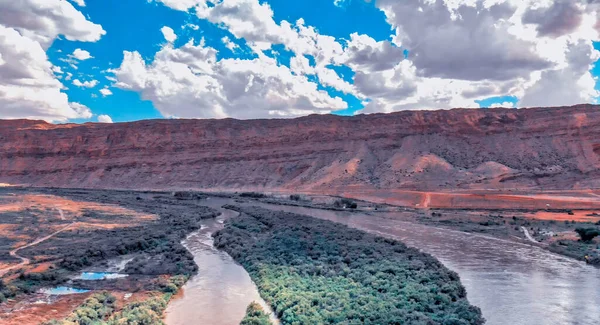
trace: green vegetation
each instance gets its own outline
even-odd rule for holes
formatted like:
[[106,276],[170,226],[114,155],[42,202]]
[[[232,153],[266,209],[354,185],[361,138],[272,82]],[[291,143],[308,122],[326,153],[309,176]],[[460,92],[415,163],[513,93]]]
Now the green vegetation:
[[42,273],[30,273],[28,274],[20,273],[17,278],[6,284],[4,280],[0,279],[0,303],[4,302],[8,299],[13,298],[20,294],[30,294],[45,286],[55,286],[64,283],[67,278],[67,271],[52,269]]
[[449,270],[433,257],[394,240],[378,237],[334,223],[294,214],[255,208],[237,208],[241,215],[228,221],[225,228],[215,234],[215,245],[226,251],[248,271],[258,287],[261,294],[274,309],[283,324],[484,324],[480,309],[469,304],[466,298],[466,291],[461,284],[457,274]]
[[[66,196],[78,200],[115,204],[138,211],[156,214],[159,218],[139,221],[136,226],[108,229],[79,229],[63,232],[44,242],[18,252],[34,261],[39,262],[38,257],[56,264],[43,273],[22,273],[13,280],[0,281],[0,304],[7,299],[11,299],[21,294],[31,294],[44,287],[52,287],[63,284],[75,272],[118,256],[136,254],[134,260],[128,263],[124,273],[140,275],[190,275],[196,272],[197,267],[190,252],[180,242],[190,233],[200,228],[202,219],[213,218],[217,215],[216,211],[200,205],[196,200],[175,200],[172,195],[157,195],[151,199],[138,199],[138,192],[105,192],[99,191],[81,192],[61,190],[55,194]],[[89,209],[85,211],[77,219],[82,222],[102,220],[109,223],[122,221],[123,216],[118,214],[108,214]],[[33,217],[26,213],[25,223],[29,223]],[[0,214],[0,219],[11,217]]]
[[85,300],[84,303],[77,308],[65,319],[61,321],[55,320],[45,323],[48,325],[86,325],[99,324],[104,320],[105,320],[114,312],[116,299],[113,295],[106,292],[102,292],[93,295]]
[[600,230],[599,230],[595,228],[578,228],[574,230],[580,237],[583,242],[591,242],[595,237],[600,236]]
[[172,276],[159,284],[160,292],[158,292],[152,297],[143,301],[136,301],[127,305],[120,310],[116,312],[116,298],[112,295],[105,292],[94,294],[75,310],[65,320],[52,320],[45,325],[159,325],[164,324],[162,320],[162,315],[172,297],[187,280],[187,276]]
[[264,311],[262,307],[256,302],[252,302],[247,308],[245,318],[241,321],[240,325],[272,325],[268,315]]
[[162,320],[162,314],[166,308],[167,304],[170,299],[171,295],[164,295],[161,297],[155,297],[142,301],[132,303],[126,306],[120,311],[116,313],[105,323],[100,324],[105,325],[160,325],[164,324]]
[[262,193],[254,192],[243,192],[239,194],[240,197],[253,198],[257,198],[255,199],[261,198],[265,198],[268,196]]

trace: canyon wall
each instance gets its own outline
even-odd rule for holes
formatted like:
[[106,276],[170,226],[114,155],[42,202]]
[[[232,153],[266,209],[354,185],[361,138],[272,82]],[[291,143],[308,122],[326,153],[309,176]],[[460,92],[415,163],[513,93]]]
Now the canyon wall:
[[128,123],[106,124],[49,124],[42,121],[18,120],[0,120],[0,183],[66,187],[159,189],[168,188],[274,190],[325,192],[350,188],[434,191],[465,189],[539,190],[600,188],[600,106],[580,105],[575,107],[515,109],[458,109],[443,111],[410,111],[349,117],[316,115],[294,119],[246,120],[147,120]]

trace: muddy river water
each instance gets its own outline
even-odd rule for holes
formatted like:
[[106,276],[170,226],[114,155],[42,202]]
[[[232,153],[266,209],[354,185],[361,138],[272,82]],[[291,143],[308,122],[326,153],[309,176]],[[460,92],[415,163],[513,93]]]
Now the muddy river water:
[[[382,236],[398,239],[436,257],[449,268],[457,272],[466,288],[470,302],[481,308],[487,324],[542,325],[568,324],[579,325],[600,325],[600,269],[532,246],[494,238],[400,221],[391,213],[356,213],[332,211],[298,207],[251,203],[262,207],[308,215],[341,223]],[[248,274],[227,255],[213,249],[210,234],[220,226],[218,219],[188,238],[186,245],[192,252],[200,268],[199,273],[186,284],[182,295],[171,303],[167,311],[166,319],[167,325],[186,324],[238,324],[248,303],[260,298]],[[218,208],[227,203],[236,204],[233,200],[210,198],[206,204]],[[227,209],[224,218],[235,213]]]

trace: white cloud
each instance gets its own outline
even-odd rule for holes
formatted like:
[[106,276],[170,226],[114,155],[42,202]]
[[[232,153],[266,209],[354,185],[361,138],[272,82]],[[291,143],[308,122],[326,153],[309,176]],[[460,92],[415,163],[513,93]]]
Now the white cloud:
[[599,96],[600,94],[595,88],[596,82],[590,71],[594,62],[600,57],[600,53],[594,49],[592,45],[584,41],[578,43],[570,46],[567,53],[567,60],[568,64],[564,67],[559,69],[548,70],[541,73],[539,79],[530,87],[526,89],[520,101],[520,105],[528,107],[535,106],[562,106],[583,103],[589,103]]
[[88,119],[92,117],[92,113],[90,109],[86,106],[82,104],[75,102],[71,102],[73,103],[70,103],[71,108],[77,113],[76,118]]
[[[592,101],[598,94],[594,89],[595,83],[589,71],[597,56],[592,49],[592,40],[599,37],[595,28],[597,7],[580,2],[521,0],[426,1],[409,0],[403,1],[381,0],[375,3],[386,14],[388,21],[396,30],[395,44],[410,50],[408,60],[384,73],[364,75],[357,72],[356,87],[373,99],[364,111],[391,111],[395,110],[462,107],[477,107],[473,101],[486,97],[510,95],[520,98],[519,106],[546,106],[569,105]],[[412,85],[413,92],[408,92],[412,87],[397,87],[399,82],[403,85]],[[399,69],[402,64],[412,66],[407,70]],[[382,63],[386,60],[373,60]]]
[[200,29],[200,27],[199,26],[194,24],[189,24],[189,23],[183,26],[184,27],[191,28],[191,29],[196,31]]
[[317,84],[309,81],[306,77],[293,74],[289,68],[277,65],[274,59],[263,56],[253,60],[225,59],[217,61],[215,49],[205,46],[203,40],[198,46],[191,41],[177,50],[167,45],[157,53],[152,64],[147,65],[138,52],[125,52],[123,62],[119,68],[113,71],[118,80],[117,87],[141,92],[143,99],[152,101],[162,114],[168,117],[201,117],[205,118],[218,117],[254,118],[259,117],[287,117],[304,115],[314,113],[327,113],[333,110],[346,108],[347,104],[339,97],[333,98],[325,92],[317,89]]
[[177,35],[175,33],[173,29],[167,26],[165,26],[161,28],[161,32],[162,32],[165,39],[166,40],[171,43],[172,43],[177,39]]
[[393,69],[398,63],[404,59],[404,54],[403,49],[387,41],[376,41],[368,35],[360,35],[354,32],[347,44],[347,49],[345,50],[346,62],[354,71],[380,71]]
[[342,7],[343,5],[346,1],[347,0],[334,0],[334,5],[338,7]]
[[72,3],[62,0],[21,0],[17,1],[9,0],[0,0],[0,24],[16,29],[24,36],[40,43],[44,49],[47,49],[55,38],[59,35],[63,35],[67,40],[93,42],[98,41],[102,35],[106,34],[101,25],[95,24],[87,20],[83,14],[73,7]]
[[81,7],[85,7],[85,1],[83,0],[71,0],[79,6]]
[[[566,105],[592,101],[599,94],[594,90],[595,82],[589,71],[597,52],[592,50],[592,40],[599,39],[600,17],[597,1],[537,0],[381,0],[374,3],[385,13],[388,22],[393,28],[393,44],[387,41],[377,41],[367,35],[352,34],[347,42],[321,34],[313,26],[306,26],[302,18],[296,22],[275,21],[269,4],[255,0],[157,0],[172,8],[184,11],[193,10],[199,18],[207,20],[228,31],[239,39],[243,39],[261,60],[265,60],[266,52],[275,44],[283,44],[292,54],[290,69],[295,77],[316,76],[321,84],[355,96],[366,103],[365,112],[390,111],[409,109],[434,109],[458,107],[479,107],[475,100],[496,96],[512,95],[520,99],[519,105],[533,106],[550,105]],[[354,85],[339,77],[329,65],[346,65],[355,72]],[[314,64],[309,61],[305,55],[314,56]],[[342,1],[334,0],[335,5],[342,5]]]
[[78,79],[74,79],[72,83],[77,87],[91,88],[95,87],[98,83],[98,81],[96,80],[94,80],[82,82]]
[[[18,1],[0,0],[0,51],[3,63],[0,67],[0,117],[5,118],[23,118],[42,119],[50,121],[64,121],[74,118],[90,118],[91,114],[76,103],[69,103],[68,96],[61,91],[64,87],[54,74],[60,74],[61,68],[51,65],[45,52],[54,39],[60,34],[68,40],[89,41],[96,41],[105,33],[101,26],[89,21],[67,1],[53,0],[24,0]],[[66,79],[70,79],[72,75],[68,73]]]
[[93,58],[90,53],[90,52],[77,48],[79,49],[74,50],[74,51],[71,56],[72,57],[76,59],[81,61]]
[[221,40],[226,47],[232,51],[240,47],[229,39],[231,38],[224,36]]
[[104,97],[109,96],[113,94],[111,90],[106,87],[99,90],[99,91],[102,95]]
[[496,103],[489,106],[491,108],[513,108],[515,107],[514,103],[510,102],[504,102],[500,103]]
[[61,67],[57,66],[53,66],[52,69],[53,72],[57,74],[62,74],[65,72],[63,72]]
[[71,118],[75,118],[79,115],[69,104],[67,96],[61,92],[62,85],[54,76],[52,70],[53,66],[47,59],[46,53],[39,43],[21,35],[17,30],[0,25],[0,50],[4,64],[0,65],[0,117],[5,118],[30,118],[61,121]]
[[97,119],[99,123],[113,123],[113,121],[111,117],[109,115],[101,114],[102,115],[98,115]]

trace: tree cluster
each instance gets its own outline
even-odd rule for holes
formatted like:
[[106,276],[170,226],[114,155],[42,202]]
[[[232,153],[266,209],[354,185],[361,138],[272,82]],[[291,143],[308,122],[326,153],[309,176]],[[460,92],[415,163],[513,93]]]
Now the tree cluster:
[[215,234],[215,245],[226,251],[248,271],[258,287],[261,294],[272,307],[283,324],[484,324],[480,309],[469,304],[466,294],[457,274],[449,270],[433,257],[394,240],[378,237],[331,222],[294,214],[255,208],[237,208],[241,215],[229,220],[224,229]]
[[582,242],[591,242],[595,237],[600,236],[600,230],[599,230],[595,228],[578,228],[574,230],[580,237]]

